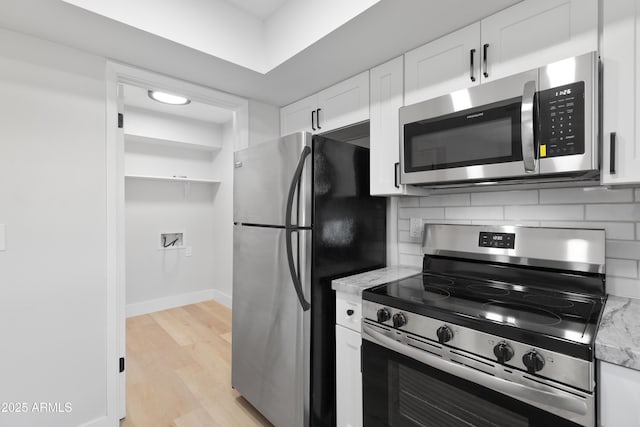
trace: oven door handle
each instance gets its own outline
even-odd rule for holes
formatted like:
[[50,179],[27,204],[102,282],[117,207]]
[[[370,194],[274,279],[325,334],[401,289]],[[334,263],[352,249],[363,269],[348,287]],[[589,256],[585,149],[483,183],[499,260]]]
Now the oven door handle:
[[534,125],[534,101],[536,90],[536,82],[532,80],[525,83],[523,91],[521,107],[521,139],[524,167],[525,173],[536,173],[536,168],[535,146]]
[[578,396],[548,387],[547,390],[541,390],[493,376],[465,366],[448,361],[432,354],[401,343],[376,330],[372,326],[362,323],[362,336],[367,340],[426,364],[432,367],[455,376],[465,379],[490,389],[497,391],[515,398],[538,403],[580,415],[585,415],[588,410],[587,403]]

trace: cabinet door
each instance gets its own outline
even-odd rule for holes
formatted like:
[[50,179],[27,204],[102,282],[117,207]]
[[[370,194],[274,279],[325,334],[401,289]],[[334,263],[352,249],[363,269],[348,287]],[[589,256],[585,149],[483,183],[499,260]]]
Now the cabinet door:
[[311,132],[317,132],[312,129],[312,113],[318,108],[317,105],[318,102],[317,93],[287,106],[281,108],[280,113],[280,132],[281,136],[289,135],[289,134],[302,131]]
[[604,427],[640,426],[640,371],[638,371],[604,362],[599,362],[600,367],[599,402],[600,407],[599,416],[600,419],[598,425]]
[[426,191],[416,187],[399,184],[399,177],[395,170],[399,168],[399,115],[399,108],[403,106],[403,70],[404,62],[402,56],[374,68],[370,71],[371,85],[370,108],[370,191],[371,195],[389,196],[398,195],[425,195]]
[[317,133],[322,133],[360,122],[369,120],[369,70],[350,78],[326,89],[318,93],[318,129]]
[[479,72],[480,54],[479,50],[480,30],[480,23],[475,23],[415,49],[405,54],[405,105],[416,103],[475,85],[480,83]]
[[481,45],[483,81],[489,81],[534,68],[566,58],[598,50],[597,18],[598,0],[526,0],[491,16],[481,21],[482,35]]
[[361,347],[361,335],[358,333],[336,324],[336,401],[337,427],[362,427],[362,392],[361,359],[360,353]]
[[[602,101],[603,129],[603,159],[602,180],[604,184],[621,184],[640,183],[640,130],[638,123],[636,103],[640,96],[640,87],[636,83],[640,78],[640,33],[640,0],[603,1],[603,24],[601,57],[602,63],[603,97]],[[616,133],[613,137],[615,146],[612,150],[612,133]]]
[[370,125],[370,195],[394,195],[403,194],[403,190],[399,182],[399,178],[396,168],[399,163],[399,109],[403,104],[403,58],[399,57],[371,70]]

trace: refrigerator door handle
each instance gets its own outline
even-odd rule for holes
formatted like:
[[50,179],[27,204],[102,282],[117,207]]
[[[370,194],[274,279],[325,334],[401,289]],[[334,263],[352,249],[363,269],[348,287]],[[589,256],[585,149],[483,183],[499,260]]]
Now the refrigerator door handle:
[[296,269],[293,256],[292,243],[293,232],[296,231],[297,226],[291,223],[291,217],[293,206],[295,192],[301,178],[306,158],[311,152],[310,147],[305,146],[302,152],[289,189],[285,214],[286,238],[286,249],[289,269],[296,293],[300,303],[304,311],[309,310],[310,304],[305,298],[303,293],[302,284]]

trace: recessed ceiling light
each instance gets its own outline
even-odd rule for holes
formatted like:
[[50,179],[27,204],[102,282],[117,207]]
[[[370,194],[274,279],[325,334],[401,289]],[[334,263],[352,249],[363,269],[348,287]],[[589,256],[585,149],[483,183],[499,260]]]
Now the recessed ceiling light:
[[148,96],[152,99],[159,102],[172,105],[186,105],[190,103],[190,100],[182,96],[167,93],[159,91],[148,90]]

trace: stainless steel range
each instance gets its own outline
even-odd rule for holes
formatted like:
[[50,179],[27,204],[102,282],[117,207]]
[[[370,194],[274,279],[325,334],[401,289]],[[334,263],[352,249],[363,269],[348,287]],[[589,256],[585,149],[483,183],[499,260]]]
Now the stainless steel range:
[[362,361],[364,425],[413,426],[596,426],[596,415],[594,345],[597,328],[605,300],[605,235],[603,230],[489,226],[429,225],[425,227],[423,273],[363,291]]

